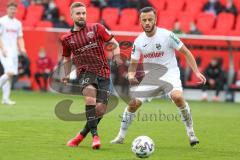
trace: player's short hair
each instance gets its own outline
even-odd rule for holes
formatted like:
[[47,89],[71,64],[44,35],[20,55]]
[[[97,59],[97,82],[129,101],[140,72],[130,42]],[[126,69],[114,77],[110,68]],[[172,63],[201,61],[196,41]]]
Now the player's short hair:
[[18,6],[18,5],[15,1],[11,1],[7,4],[7,8],[12,7],[12,6],[17,8]]
[[145,7],[140,10],[140,14],[139,15],[142,13],[152,12],[151,11],[156,15],[156,10],[152,7]]
[[78,7],[86,7],[84,3],[80,2],[73,2],[70,7],[70,11],[71,10]]

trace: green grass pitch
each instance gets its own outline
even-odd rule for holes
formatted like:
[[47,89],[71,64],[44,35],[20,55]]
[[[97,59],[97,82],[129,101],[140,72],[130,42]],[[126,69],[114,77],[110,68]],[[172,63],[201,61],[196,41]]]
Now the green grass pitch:
[[55,105],[61,100],[68,98],[74,100],[72,108],[72,112],[77,113],[84,110],[83,100],[80,97],[49,93],[48,94],[40,93],[16,91],[12,93],[12,99],[17,100],[17,105],[11,107],[0,105],[0,160],[133,160],[138,159],[131,151],[131,143],[134,138],[141,135],[146,135],[152,138],[155,143],[155,153],[148,159],[153,160],[234,160],[240,159],[240,105],[229,103],[197,102],[190,101],[189,103],[192,109],[195,131],[201,143],[195,148],[190,147],[182,122],[178,120],[160,120],[150,116],[155,113],[157,117],[160,111],[168,115],[172,114],[176,115],[178,112],[175,106],[170,101],[162,100],[155,100],[149,103],[144,104],[131,127],[129,128],[125,143],[121,145],[114,145],[109,143],[116,135],[119,129],[120,123],[120,117],[126,104],[120,102],[119,106],[102,120],[99,127],[99,133],[101,137],[102,147],[100,150],[91,150],[91,138],[89,135],[81,145],[76,148],[69,148],[64,144],[71,138],[82,128],[85,122],[68,122],[59,120],[54,113]]

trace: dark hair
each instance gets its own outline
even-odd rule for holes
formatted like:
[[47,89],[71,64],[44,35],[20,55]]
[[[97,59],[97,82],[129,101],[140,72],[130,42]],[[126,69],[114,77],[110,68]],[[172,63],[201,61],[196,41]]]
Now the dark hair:
[[79,2],[75,2],[71,4],[70,8],[71,10],[78,7],[86,7],[84,3]]
[[152,7],[145,7],[140,10],[140,14],[143,13],[151,12],[152,11],[156,16],[156,10]]
[[7,4],[7,9],[8,7],[12,7],[12,6],[17,8],[18,6],[18,5],[15,1],[11,1]]

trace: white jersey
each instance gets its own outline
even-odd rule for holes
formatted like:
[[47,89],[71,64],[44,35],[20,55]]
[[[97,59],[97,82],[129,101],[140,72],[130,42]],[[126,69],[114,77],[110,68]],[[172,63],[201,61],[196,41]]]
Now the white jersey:
[[156,27],[158,28],[154,36],[150,37],[147,36],[144,32],[139,35],[134,42],[134,43],[131,56],[132,59],[139,60],[142,53],[143,57],[143,64],[146,63],[151,63],[160,64],[168,68],[169,69],[177,68],[178,67],[176,58],[175,54],[175,50],[179,50],[183,45],[183,44],[175,34],[168,30],[161,28]]
[[12,19],[7,16],[7,15],[0,18],[0,30],[1,40],[5,49],[7,50],[7,56],[12,57],[14,58],[18,56],[18,50],[17,39],[18,37],[22,37],[23,35],[22,29],[22,25],[20,21],[14,18]]
[[[139,85],[135,87],[131,87],[132,96],[138,99],[143,102],[146,101],[150,101],[152,98],[160,96],[161,97],[163,93],[169,96],[173,90],[178,90],[182,91],[182,86],[180,78],[180,72],[177,63],[175,52],[175,50],[179,50],[184,44],[177,38],[175,34],[170,31],[161,28],[157,28],[155,35],[149,38],[144,32],[139,35],[134,42],[131,57],[132,59],[139,60],[142,54],[143,58],[143,65],[146,75]],[[158,69],[159,70],[151,70],[152,74],[149,73],[149,69]],[[144,96],[139,95],[139,93],[144,93]],[[160,67],[157,65],[156,66],[153,64],[158,64],[162,66]],[[149,67],[149,63],[153,68]],[[160,68],[166,68],[162,70]],[[163,92],[161,92],[163,88]],[[162,89],[160,90],[157,89]]]

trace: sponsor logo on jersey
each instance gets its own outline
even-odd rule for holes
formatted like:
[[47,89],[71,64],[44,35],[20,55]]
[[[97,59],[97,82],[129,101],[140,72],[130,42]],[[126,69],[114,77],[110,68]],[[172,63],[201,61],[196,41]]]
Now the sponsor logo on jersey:
[[144,58],[155,58],[162,57],[164,54],[164,52],[152,52],[150,53],[146,54],[145,53]]
[[93,38],[94,37],[94,33],[95,32],[91,31],[87,33],[87,35],[89,38]]
[[6,32],[11,33],[17,33],[17,30],[13,29],[6,29]]
[[157,43],[159,44],[156,44],[156,49],[160,50],[161,48],[161,44]]
[[75,51],[78,51],[83,52],[90,49],[97,48],[98,46],[97,42],[93,43],[86,45],[85,46],[80,48]]

